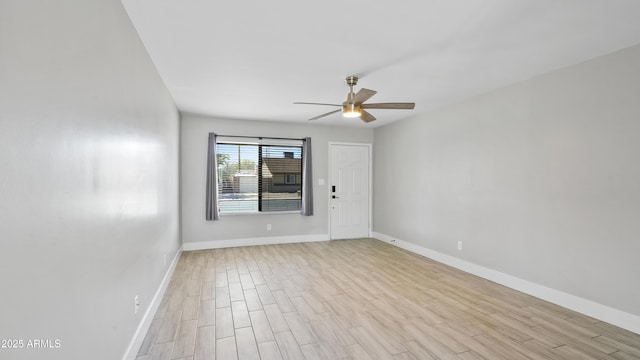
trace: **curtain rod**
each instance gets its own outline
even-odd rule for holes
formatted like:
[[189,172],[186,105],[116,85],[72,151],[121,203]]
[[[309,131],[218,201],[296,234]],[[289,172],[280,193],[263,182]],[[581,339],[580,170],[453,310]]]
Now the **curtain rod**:
[[249,138],[266,139],[287,140],[304,140],[304,138],[290,138],[278,137],[258,136],[250,136],[232,135],[228,135],[216,134],[216,136],[221,137],[242,138]]

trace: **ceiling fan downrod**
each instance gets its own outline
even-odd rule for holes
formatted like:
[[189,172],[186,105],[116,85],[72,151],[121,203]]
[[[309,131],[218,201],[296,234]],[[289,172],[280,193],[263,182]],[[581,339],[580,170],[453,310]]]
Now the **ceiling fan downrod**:
[[355,94],[353,90],[353,86],[357,85],[358,79],[358,77],[354,76],[349,76],[345,78],[346,82],[350,88],[347,99],[343,104],[343,108],[345,105],[349,105],[353,106],[355,98]]

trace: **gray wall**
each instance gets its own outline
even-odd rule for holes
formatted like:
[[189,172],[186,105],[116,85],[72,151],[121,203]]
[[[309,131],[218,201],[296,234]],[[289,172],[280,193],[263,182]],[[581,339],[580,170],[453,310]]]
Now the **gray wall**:
[[[374,129],[374,231],[393,237],[636,315],[640,315],[640,288],[638,284],[640,244],[640,100],[640,45],[619,52],[501,89],[430,114]],[[456,248],[458,241],[463,241],[464,249],[461,253]]]
[[[171,260],[180,248],[178,206],[178,167],[179,115],[119,0],[89,1],[82,0],[40,1],[2,0],[0,7],[0,339],[33,339],[60,339],[60,349],[0,350],[1,359],[118,359],[123,356],[146,309],[169,266],[164,263],[164,253]],[[134,295],[139,295],[142,307],[138,315],[134,315]]]
[[[181,121],[181,205],[182,240],[185,244],[209,241],[307,235],[328,235],[328,185],[318,186],[318,179],[328,180],[328,170],[329,142],[371,143],[373,139],[373,130],[369,128],[345,127],[336,127],[307,124],[295,124],[280,122],[263,122],[219,119],[191,114],[183,114]],[[225,135],[302,138],[308,136],[312,138],[313,171],[314,181],[314,216],[306,217],[296,214],[227,215],[218,221],[205,221],[205,192],[207,141],[209,132]],[[266,231],[266,224],[272,224],[272,231]]]

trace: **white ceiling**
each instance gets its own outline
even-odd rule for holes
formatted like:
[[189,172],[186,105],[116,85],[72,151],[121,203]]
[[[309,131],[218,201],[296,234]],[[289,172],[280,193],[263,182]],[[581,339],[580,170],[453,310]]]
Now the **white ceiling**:
[[416,110],[370,110],[379,119],[367,125],[358,119],[346,119],[337,114],[315,121],[322,124],[369,127],[378,126],[426,112],[501,87],[640,43],[640,0],[332,0],[316,1],[286,0],[257,1],[185,0],[123,0],[125,7],[175,101],[180,111],[236,119],[306,122],[308,118],[336,109],[331,107],[291,104],[295,101],[339,103],[345,100],[348,89],[344,79],[348,75],[360,76],[359,86],[379,91],[369,102],[411,101],[416,103]]

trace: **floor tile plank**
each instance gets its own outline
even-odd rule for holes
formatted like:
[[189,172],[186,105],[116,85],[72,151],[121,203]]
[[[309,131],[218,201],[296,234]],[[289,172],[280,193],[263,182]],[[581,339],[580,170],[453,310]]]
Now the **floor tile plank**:
[[210,360],[215,358],[216,351],[215,350],[216,339],[215,334],[215,326],[206,326],[202,327],[198,327],[196,337],[194,352],[194,360]]
[[273,335],[273,332],[270,326],[264,310],[257,310],[249,313],[256,340],[259,344],[263,342],[274,341],[275,339]]
[[229,337],[221,338],[216,340],[216,360],[237,360],[238,358],[236,347],[235,337],[231,336],[233,337]]
[[263,342],[258,344],[259,350],[260,358],[264,360],[283,360],[277,344],[274,339],[273,341]]
[[238,355],[238,360],[250,360],[259,359],[259,354],[257,345],[253,331],[251,327],[246,327],[235,330],[236,336],[236,340]]

